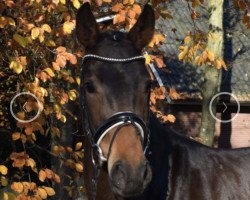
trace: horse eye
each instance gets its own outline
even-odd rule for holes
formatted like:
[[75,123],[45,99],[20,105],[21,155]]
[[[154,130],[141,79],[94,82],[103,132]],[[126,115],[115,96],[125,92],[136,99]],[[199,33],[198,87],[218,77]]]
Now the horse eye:
[[88,93],[94,93],[96,90],[94,85],[93,82],[92,82],[88,81],[90,82],[85,82],[84,85],[84,87]]

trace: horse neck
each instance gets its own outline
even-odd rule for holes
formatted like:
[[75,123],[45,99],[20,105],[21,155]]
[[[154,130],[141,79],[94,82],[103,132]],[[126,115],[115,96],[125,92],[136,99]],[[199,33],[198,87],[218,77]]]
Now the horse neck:
[[150,113],[149,127],[150,129],[150,140],[152,145],[157,144],[155,145],[164,146],[165,153],[171,153],[172,149],[175,139],[175,135],[171,129],[171,128],[166,126],[166,127],[162,125],[162,123],[155,117],[153,113]]

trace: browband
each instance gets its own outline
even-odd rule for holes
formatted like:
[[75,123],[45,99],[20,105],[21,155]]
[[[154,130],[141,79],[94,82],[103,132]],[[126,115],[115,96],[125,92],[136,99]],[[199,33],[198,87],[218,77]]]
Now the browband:
[[107,62],[123,63],[139,60],[143,60],[141,59],[145,60],[145,57],[141,55],[139,56],[132,57],[120,59],[116,58],[113,58],[105,57],[93,54],[89,54],[85,55],[82,59],[82,63],[86,61],[87,60],[92,58],[93,59],[102,61]]

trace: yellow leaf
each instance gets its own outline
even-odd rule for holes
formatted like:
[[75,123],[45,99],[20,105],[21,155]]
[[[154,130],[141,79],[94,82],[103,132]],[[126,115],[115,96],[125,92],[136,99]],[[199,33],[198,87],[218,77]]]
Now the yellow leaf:
[[178,56],[179,60],[183,60],[186,55],[188,51],[188,47],[186,45],[183,50]]
[[65,115],[61,115],[60,121],[61,120],[64,124],[67,120],[66,118]]
[[60,0],[61,3],[64,4],[66,3],[66,0]]
[[192,37],[189,36],[185,37],[184,42],[185,44],[189,44],[191,40],[191,38]]
[[5,191],[3,194],[3,200],[8,200],[9,198],[8,199],[8,195]]
[[80,150],[82,146],[82,142],[78,142],[75,146],[75,150]]
[[47,68],[43,70],[47,72],[49,76],[54,77],[55,75],[52,69],[51,68]]
[[207,56],[210,61],[214,61],[215,57],[215,56],[214,52],[210,51],[207,51]]
[[36,162],[31,158],[30,157],[27,161],[26,159],[26,166],[28,166],[32,168],[32,169],[36,166]]
[[3,200],[15,200],[16,198],[15,194],[14,194],[10,192],[4,192],[3,196]]
[[51,196],[55,195],[55,192],[53,188],[44,186],[43,187],[46,191],[49,196]]
[[19,132],[16,132],[12,134],[12,140],[15,140],[13,141],[20,139],[21,135]]
[[10,66],[9,64],[10,69],[12,69],[15,73],[20,74],[22,72],[23,68],[23,67],[19,62],[15,61],[11,61]]
[[79,9],[80,5],[80,4],[79,0],[71,0],[71,2],[72,2],[74,7],[77,9]]
[[41,44],[44,40],[44,35],[39,35],[39,37],[38,37]]
[[47,24],[43,24],[41,27],[43,30],[49,33],[51,32],[51,27]]
[[83,172],[83,165],[80,163],[75,163],[75,167],[77,172]]
[[6,175],[8,171],[8,168],[3,165],[0,165],[0,172],[2,175]]
[[58,5],[59,1],[60,0],[52,0],[53,3],[57,5]]
[[8,184],[8,180],[5,176],[1,176],[0,180],[1,184],[0,185],[6,187]]
[[14,26],[16,26],[15,22],[12,18],[8,18],[8,21],[9,25],[16,27]]
[[149,54],[145,54],[144,56],[145,60],[145,64],[148,65],[151,63],[151,58]]
[[64,22],[63,26],[63,30],[64,34],[71,34],[74,28],[75,28],[75,24],[73,22],[67,21],[65,22]]
[[0,28],[4,28],[7,24],[7,19],[6,18],[1,16],[0,19]]
[[39,35],[40,33],[40,28],[36,27],[34,27],[35,28],[32,28],[31,33],[31,37],[34,41]]
[[18,34],[14,34],[13,37],[13,38],[18,44],[24,48],[26,47],[26,46],[29,42],[30,41],[26,38]]
[[155,46],[153,45],[158,45],[160,42],[164,42],[165,40],[165,36],[160,33],[155,33],[153,37],[148,46],[151,47]]
[[48,40],[48,42],[47,40],[45,44],[50,47],[55,47],[56,45],[54,41],[52,40]]
[[123,0],[123,4],[125,5],[128,4],[133,5],[135,1],[136,0]]
[[70,100],[75,101],[77,97],[76,92],[75,90],[70,90],[68,93],[68,95]]
[[47,199],[47,194],[46,190],[40,187],[38,189],[38,195],[43,199]]
[[81,83],[80,78],[81,77],[76,77],[75,80],[76,78],[76,82],[79,86],[80,85],[80,81]]

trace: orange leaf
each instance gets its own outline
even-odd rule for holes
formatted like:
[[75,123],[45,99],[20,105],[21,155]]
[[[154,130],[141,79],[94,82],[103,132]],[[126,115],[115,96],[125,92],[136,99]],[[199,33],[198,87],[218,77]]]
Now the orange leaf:
[[60,67],[56,62],[52,62],[53,69],[56,71],[59,71],[60,69]]
[[167,117],[168,121],[172,123],[174,123],[176,119],[172,114],[168,114]]
[[17,132],[16,132],[12,134],[12,140],[15,140],[13,141],[20,139],[21,135],[21,133]]
[[75,167],[77,172],[83,172],[83,165],[80,163],[75,163]]
[[11,152],[10,159],[13,160],[12,166],[14,167],[21,168],[25,165],[26,160],[29,158],[28,154],[27,154],[24,152],[16,153],[18,152],[13,152],[12,154]]
[[71,54],[69,54],[69,62],[72,64],[77,64],[77,59],[75,55]]
[[136,16],[136,12],[131,9],[128,11],[128,16],[132,19],[134,19]]
[[30,126],[29,126],[25,128],[25,131],[26,135],[31,135],[33,132],[33,128]]
[[155,57],[155,61],[158,67],[161,68],[165,67],[165,62],[164,64],[163,58],[158,58],[160,57],[156,58]]
[[118,12],[125,7],[123,5],[122,3],[118,3],[113,6],[112,7],[112,11],[114,12]]
[[80,150],[82,146],[82,142],[78,142],[75,146],[75,150]]
[[45,181],[46,177],[46,172],[44,170],[40,170],[38,176],[40,181],[43,182]]
[[54,176],[54,172],[53,171],[49,169],[45,169],[46,176],[49,180],[50,179]]
[[26,164],[24,165],[31,167],[33,169],[36,165],[36,161],[35,163],[34,159],[30,158],[26,160]]
[[132,8],[132,9],[138,16],[141,12],[141,8],[138,4],[134,4]]
[[37,191],[39,196],[43,199],[47,199],[47,193],[45,189],[40,187],[39,187]]
[[58,66],[63,67],[65,67],[66,63],[66,58],[63,56],[59,54],[56,59],[56,64],[57,62]]
[[47,187],[43,186],[43,187],[46,191],[49,196],[51,196],[55,195],[55,192],[53,188],[49,187]]
[[170,88],[169,94],[171,98],[175,100],[180,98],[180,96],[174,88]]
[[11,189],[19,193],[21,193],[23,191],[24,187],[22,183],[18,182],[13,182],[11,185]]
[[133,5],[135,2],[135,0],[123,0],[123,4],[125,5],[128,4]]
[[121,14],[117,14],[117,16],[116,14],[113,20],[113,24],[121,23],[125,21],[125,15]]
[[58,54],[66,52],[66,48],[62,46],[59,46],[56,50]]
[[215,57],[215,56],[214,52],[210,51],[207,51],[207,56],[210,61],[214,61]]
[[54,175],[53,179],[56,183],[60,183],[61,182],[60,177],[59,175],[55,174]]

